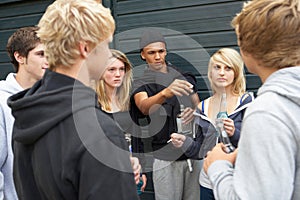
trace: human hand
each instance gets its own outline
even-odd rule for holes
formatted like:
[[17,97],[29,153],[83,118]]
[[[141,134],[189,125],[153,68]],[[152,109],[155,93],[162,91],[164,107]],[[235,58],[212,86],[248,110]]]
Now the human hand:
[[143,193],[145,189],[147,184],[147,178],[145,174],[142,174],[142,178],[141,176],[143,183],[143,184],[141,188],[141,190]]
[[182,146],[183,144],[186,139],[186,136],[181,134],[176,133],[172,133],[171,136],[171,141],[173,145],[177,148],[183,147]]
[[139,182],[140,177],[141,165],[140,166],[138,158],[134,157],[130,157],[131,165],[133,170],[134,176],[134,178],[137,185]]
[[237,149],[233,152],[228,154],[223,151],[224,145],[225,144],[220,143],[218,144],[212,149],[213,150],[208,152],[206,157],[204,160],[203,168],[206,174],[209,167],[214,161],[219,160],[226,160],[232,163],[233,165],[235,162],[238,150]]
[[235,129],[234,121],[232,119],[228,118],[223,118],[222,121],[223,119],[224,128],[229,137],[232,137],[234,135]]
[[186,124],[187,124],[193,121],[194,117],[193,113],[194,111],[192,108],[188,107],[186,108],[185,108],[181,116],[183,120],[183,123]]
[[193,85],[187,81],[185,80],[175,79],[169,86],[162,91],[163,95],[167,98],[170,98],[175,95],[178,96],[188,95],[192,93],[193,93]]

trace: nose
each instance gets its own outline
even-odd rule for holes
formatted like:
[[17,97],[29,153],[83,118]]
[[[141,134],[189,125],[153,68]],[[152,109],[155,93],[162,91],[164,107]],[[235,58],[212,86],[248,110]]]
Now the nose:
[[222,66],[219,71],[219,74],[224,75],[224,68]]
[[155,59],[160,59],[160,54],[161,53],[157,52],[155,54]]
[[46,58],[43,59],[45,59],[44,64],[45,68],[48,68],[49,66],[49,64]]
[[116,76],[120,76],[120,70],[118,68],[115,73]]

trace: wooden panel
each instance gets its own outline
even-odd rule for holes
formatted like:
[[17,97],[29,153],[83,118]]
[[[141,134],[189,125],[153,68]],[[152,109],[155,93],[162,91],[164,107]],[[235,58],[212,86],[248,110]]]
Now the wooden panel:
[[31,14],[44,12],[47,7],[52,1],[48,0],[38,1],[31,1],[25,0],[27,1],[22,1],[17,3],[13,3],[1,5],[0,11],[1,10],[0,14],[0,18],[7,17],[13,17],[18,16],[31,15]]
[[1,4],[10,3],[15,2],[19,2],[23,0],[1,0],[0,3]]
[[169,10],[157,10],[150,12],[146,12],[134,14],[117,16],[118,22],[118,27],[127,26],[127,27],[138,26],[140,27],[145,26],[152,22],[161,23],[178,22],[182,21],[199,20],[223,17],[227,16],[232,17],[241,9],[242,2],[231,2],[233,3],[228,3],[209,5],[199,6],[187,7],[179,9]]
[[[165,1],[157,0],[150,1],[140,0],[129,0],[125,1],[118,1],[116,7],[118,11],[117,15],[123,15],[135,13],[140,13],[154,11],[170,9],[178,9],[186,7],[203,6],[211,4],[215,5],[227,2],[235,2],[232,0],[203,0],[199,1],[191,0],[180,1],[172,0],[163,0]],[[240,2],[238,1],[236,0],[236,2]]]
[[0,52],[0,63],[9,63],[10,61],[10,60],[6,52],[7,51],[4,51]]
[[0,80],[1,80],[5,79],[8,74],[14,70],[12,64],[4,63],[0,63],[0,72],[1,70],[0,76]]
[[261,86],[262,84],[260,79],[257,75],[251,74],[247,74],[246,77],[246,82],[247,90],[255,90]]
[[14,29],[22,27],[27,26],[37,25],[42,15],[42,13],[37,13],[37,14],[25,16],[21,16],[6,18],[0,18],[0,24],[1,24],[0,28],[3,29],[10,29],[14,28]]
[[11,29],[13,30],[1,31],[0,32],[0,49],[1,53],[3,51],[5,51],[8,38],[15,32],[15,29]]
[[[209,33],[203,34],[197,34],[189,35],[173,36],[171,37],[165,36],[166,41],[168,50],[173,51],[185,49],[190,49],[203,47],[208,48],[214,47],[235,46],[236,44],[236,36],[234,32],[232,31],[224,31],[222,32],[215,32],[208,34]],[[139,51],[139,38],[129,39],[125,38],[119,39],[118,38],[114,39],[117,46],[115,47],[125,52]],[[138,37],[137,35],[134,37]]]

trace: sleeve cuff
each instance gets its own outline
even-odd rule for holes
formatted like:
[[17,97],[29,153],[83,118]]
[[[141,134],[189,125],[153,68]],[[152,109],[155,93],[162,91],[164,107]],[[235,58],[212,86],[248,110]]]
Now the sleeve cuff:
[[186,137],[186,139],[183,144],[181,148],[182,148],[183,152],[186,152],[192,144],[193,143],[193,139],[190,137]]

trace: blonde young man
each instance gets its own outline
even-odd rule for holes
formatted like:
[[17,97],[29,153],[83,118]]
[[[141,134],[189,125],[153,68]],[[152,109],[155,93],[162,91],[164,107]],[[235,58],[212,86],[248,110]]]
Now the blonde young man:
[[8,102],[12,110],[15,120],[13,135],[14,161],[14,177],[18,196],[22,199],[113,199],[137,199],[136,189],[128,152],[122,151],[126,146],[126,141],[121,136],[121,131],[111,119],[101,112],[98,106],[96,94],[93,89],[89,87],[92,80],[98,80],[105,68],[106,62],[111,55],[108,44],[111,40],[115,27],[110,11],[94,0],[57,0],[48,7],[38,24],[39,29],[37,33],[45,47],[45,54],[48,60],[50,70],[46,72],[43,78],[30,89],[12,96]]
[[12,131],[14,120],[10,109],[7,104],[8,97],[14,94],[30,87],[37,81],[41,79],[48,65],[48,64],[44,55],[44,45],[41,44],[39,39],[36,34],[37,27],[24,27],[19,29],[9,37],[6,48],[9,58],[15,69],[15,73],[10,73],[6,78],[6,80],[0,81],[0,153],[0,199],[4,199],[11,200],[18,199],[15,189],[13,179],[13,154],[11,144]]
[[263,83],[258,92],[258,96],[248,108],[244,117],[238,151],[231,154],[225,154],[222,150],[222,146],[218,145],[209,153],[204,163],[204,168],[207,172],[213,186],[215,199],[291,199],[296,200],[300,199],[300,125],[299,121],[300,105],[300,18],[300,0],[254,0],[244,5],[243,10],[234,18],[233,22],[237,35],[242,57],[249,71],[258,75]]

